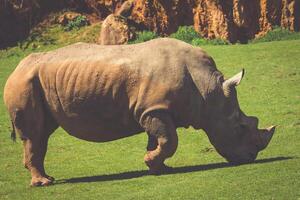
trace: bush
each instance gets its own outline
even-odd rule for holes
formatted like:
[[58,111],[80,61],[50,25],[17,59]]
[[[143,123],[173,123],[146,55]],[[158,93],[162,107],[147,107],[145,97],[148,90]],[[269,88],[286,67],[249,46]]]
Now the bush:
[[207,40],[208,44],[213,45],[226,45],[231,44],[226,40],[218,38],[210,40]]
[[267,42],[273,41],[288,40],[293,40],[300,39],[300,33],[294,32],[292,32],[286,29],[279,27],[274,27],[273,30],[270,31],[265,35],[259,38],[254,39],[250,42],[252,43]]
[[[192,26],[182,26],[178,28],[177,32],[173,33],[168,37],[173,38],[186,42],[195,46],[210,45],[227,45],[230,43],[227,41],[222,39],[218,39],[208,40],[203,38],[196,32]],[[139,43],[147,41],[153,39],[157,38],[159,36],[155,33],[150,31],[141,31],[143,32],[138,32],[135,40],[131,41],[129,41],[129,44]]]
[[180,26],[176,32],[170,35],[171,38],[174,38],[191,44],[194,39],[199,38],[200,38],[200,36],[195,30],[192,26]]
[[208,40],[203,38],[195,38],[197,39],[193,39],[191,44],[195,46],[210,45],[226,45],[231,44],[227,41],[222,39],[217,38],[217,39]]
[[80,27],[88,25],[89,23],[86,17],[82,15],[79,15],[81,16],[77,16],[74,20],[69,21],[65,28],[63,29],[66,31],[70,31],[74,29],[79,29]]
[[147,41],[157,38],[159,36],[155,33],[150,31],[141,31],[143,32],[138,32],[136,36],[136,39],[132,41],[128,42],[131,44],[137,43],[141,43]]
[[202,38],[196,38],[192,40],[191,44],[194,46],[198,46],[207,45],[208,43],[208,41],[206,39]]

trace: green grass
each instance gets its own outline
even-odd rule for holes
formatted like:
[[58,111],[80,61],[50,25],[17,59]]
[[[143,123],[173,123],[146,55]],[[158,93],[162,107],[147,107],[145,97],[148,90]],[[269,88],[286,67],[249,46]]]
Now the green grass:
[[[2,101],[0,103],[0,199],[169,199],[300,199],[300,142],[300,84],[300,40],[243,45],[204,46],[204,48],[215,60],[219,69],[228,77],[236,73],[242,68],[246,69],[245,77],[238,89],[240,106],[245,113],[260,117],[260,127],[275,124],[279,126],[268,148],[259,154],[257,163],[231,167],[225,164],[225,160],[214,151],[203,131],[179,129],[179,146],[176,154],[166,162],[175,168],[176,173],[158,176],[145,176],[146,170],[143,160],[147,139],[144,133],[136,136],[107,143],[91,143],[68,136],[62,129],[58,129],[50,138],[48,151],[45,163],[47,172],[58,180],[56,184],[50,187],[34,188],[29,188],[30,174],[22,167],[22,145],[20,140],[14,143],[10,140],[10,123]],[[56,48],[83,39],[82,34],[73,32],[61,33],[60,27],[56,27],[45,34],[55,38],[54,43],[44,45],[40,42],[34,40],[25,50],[21,50],[17,47],[0,52],[0,98],[2,99],[4,85],[8,76],[23,57],[33,51],[44,51]],[[89,27],[84,27],[78,31],[86,32]],[[38,48],[32,48],[32,43],[37,43]]]
[[0,56],[9,54],[9,52],[13,53],[18,52],[18,54],[20,50],[28,52],[43,51],[49,49],[61,47],[70,44],[78,42],[96,42],[100,34],[101,27],[101,23],[96,23],[89,26],[78,27],[68,30],[70,31],[65,31],[65,27],[57,24],[53,24],[48,27],[39,27],[33,30],[30,35],[26,40],[19,42],[18,47],[10,48],[6,51],[0,50]]

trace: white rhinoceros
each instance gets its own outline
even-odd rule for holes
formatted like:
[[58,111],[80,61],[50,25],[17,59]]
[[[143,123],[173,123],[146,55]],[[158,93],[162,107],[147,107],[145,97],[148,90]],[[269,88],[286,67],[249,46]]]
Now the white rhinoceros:
[[4,101],[10,115],[14,129],[12,136],[17,132],[24,143],[24,165],[32,173],[31,185],[47,185],[53,182],[53,178],[47,175],[44,169],[44,159],[47,149],[48,138],[54,131],[59,126],[71,135],[84,140],[99,142],[111,141],[141,133],[146,131],[149,137],[147,151],[144,160],[152,174],[156,174],[168,168],[164,164],[165,159],[172,156],[176,150],[178,142],[176,128],[192,126],[196,129],[203,129],[207,134],[211,143],[224,158],[233,163],[245,163],[254,161],[258,152],[266,147],[274,132],[275,128],[271,127],[267,129],[258,130],[258,118],[246,116],[239,108],[235,87],[239,84],[243,76],[243,71],[228,80],[224,80],[223,75],[218,71],[212,58],[201,49],[177,40],[164,38],[134,45],[104,46],[92,44],[79,43],[45,53],[34,53],[22,60],[7,81],[4,92]]

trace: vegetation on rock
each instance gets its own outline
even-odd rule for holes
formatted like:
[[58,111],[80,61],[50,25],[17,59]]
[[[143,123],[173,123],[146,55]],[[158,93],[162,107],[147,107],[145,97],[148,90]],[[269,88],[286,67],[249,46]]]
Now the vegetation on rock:
[[66,25],[64,29],[65,31],[69,31],[74,29],[78,29],[84,26],[89,25],[89,22],[85,16],[81,15],[78,16],[74,18],[75,19],[69,21]]

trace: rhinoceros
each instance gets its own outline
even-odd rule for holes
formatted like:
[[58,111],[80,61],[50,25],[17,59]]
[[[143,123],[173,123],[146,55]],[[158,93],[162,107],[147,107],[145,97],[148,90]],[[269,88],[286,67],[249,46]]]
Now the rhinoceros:
[[195,129],[201,129],[205,131],[210,141],[218,153],[231,163],[240,164],[253,162],[257,156],[258,152],[266,148],[275,130],[274,126],[264,129],[258,129],[258,118],[244,114],[238,104],[236,87],[242,81],[244,70],[229,79],[225,79],[210,56],[202,49],[174,39],[161,38],[138,44],[130,45],[102,45],[79,43],[48,52],[31,54],[22,60],[7,80],[4,91],[4,101],[10,116],[13,128],[12,137],[19,136],[23,142],[24,148],[24,166],[32,173],[31,185],[49,185],[55,180],[45,172],[44,162],[49,136],[60,126],[71,135],[84,140],[95,142],[106,142],[146,132],[148,136],[148,142],[146,154],[144,160],[149,169],[149,174],[158,174],[170,168],[164,164],[165,159],[170,158],[176,151],[178,140],[176,129],[180,127],[187,127],[191,126]]

